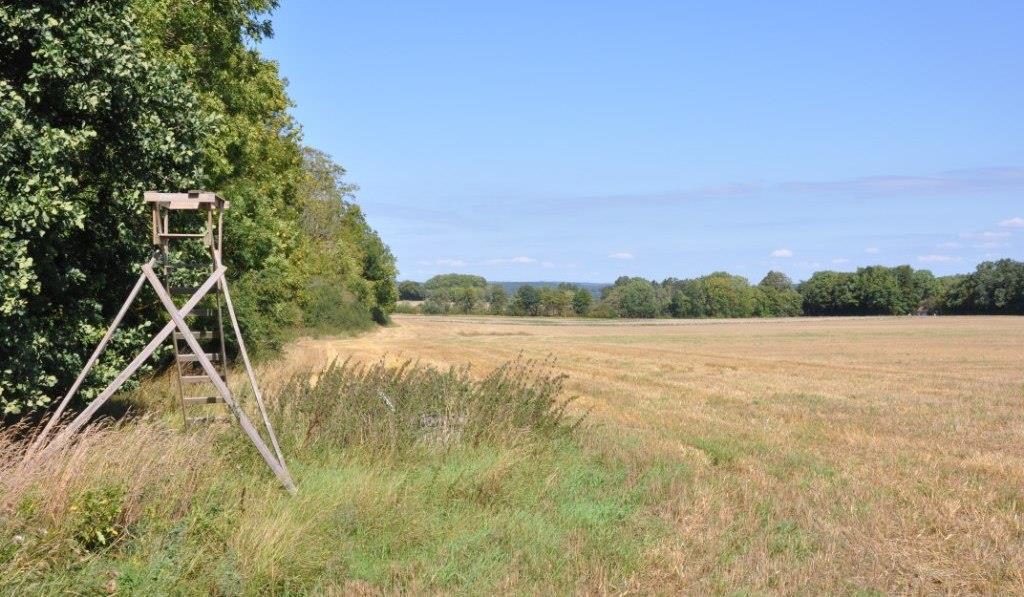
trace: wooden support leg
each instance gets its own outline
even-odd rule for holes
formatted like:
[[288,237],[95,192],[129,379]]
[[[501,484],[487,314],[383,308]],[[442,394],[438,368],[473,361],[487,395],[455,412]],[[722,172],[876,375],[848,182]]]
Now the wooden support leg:
[[[163,329],[155,335],[151,341],[107,387],[102,393],[98,396],[65,428],[58,435],[51,444],[47,446],[44,452],[59,445],[86,424],[96,412],[152,354],[161,345],[176,327],[173,321],[165,325]],[[179,313],[187,315],[220,279],[224,274],[226,269],[221,265],[197,290],[181,309]],[[143,267],[144,272],[143,276],[147,278],[145,270],[152,271],[150,263]]]
[[221,288],[223,292],[229,316],[251,387],[259,410],[273,447],[280,463],[284,466],[285,461],[276,436],[268,416],[243,339],[228,288],[226,279],[221,281]]
[[[30,457],[43,443],[52,429],[59,421],[71,399],[75,395],[116,331],[132,303],[140,291],[146,280],[144,275],[141,275],[108,328],[106,332],[74,382],[40,433],[36,438],[26,454],[26,458]],[[153,263],[152,259],[149,263]]]
[[176,307],[168,293],[149,265],[143,267],[144,274],[154,289],[182,336],[195,355],[198,362],[235,416],[243,430],[272,470],[289,492],[296,493],[296,488],[288,470],[270,451],[244,412],[236,403],[230,391],[218,374]]

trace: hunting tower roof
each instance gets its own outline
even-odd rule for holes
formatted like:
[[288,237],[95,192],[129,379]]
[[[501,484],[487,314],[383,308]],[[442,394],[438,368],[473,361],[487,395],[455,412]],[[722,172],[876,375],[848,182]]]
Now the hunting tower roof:
[[209,209],[218,207],[222,209],[228,209],[229,203],[214,192],[198,191],[189,191],[185,193],[168,193],[152,191],[145,191],[144,196],[144,202],[152,204],[157,204],[168,209],[177,210]]

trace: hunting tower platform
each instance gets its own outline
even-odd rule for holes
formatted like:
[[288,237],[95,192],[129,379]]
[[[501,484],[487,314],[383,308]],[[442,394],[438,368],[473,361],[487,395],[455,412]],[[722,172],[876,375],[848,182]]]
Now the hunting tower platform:
[[[51,445],[58,444],[79,430],[124,383],[169,337],[172,341],[178,392],[185,428],[217,418],[209,416],[190,416],[197,409],[219,408],[223,404],[285,487],[292,493],[295,488],[265,407],[233,307],[222,261],[224,213],[230,204],[215,193],[199,191],[168,193],[147,191],[142,200],[151,207],[153,255],[141,268],[142,273],[96,349],[33,445],[32,453],[41,446],[105,348],[134,300],[148,281],[171,319],[150,342],[80,414],[62,429]],[[250,387],[273,451],[247,416],[228,384],[228,357],[224,329],[226,311]],[[172,222],[182,228],[172,229]]]

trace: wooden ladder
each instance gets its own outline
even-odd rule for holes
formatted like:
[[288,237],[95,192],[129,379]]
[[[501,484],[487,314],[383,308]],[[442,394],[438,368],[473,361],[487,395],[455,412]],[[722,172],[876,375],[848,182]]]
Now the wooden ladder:
[[[203,406],[225,404],[224,400],[215,390],[212,379],[199,364],[197,354],[191,351],[183,335],[175,330],[172,336],[177,383],[183,419],[186,428],[196,424],[229,419],[229,413],[224,405],[221,417],[212,416]],[[194,336],[203,345],[204,353],[216,368],[217,375],[226,386],[228,382],[228,361],[224,331],[223,296],[219,287],[214,287],[202,301],[209,304],[192,310],[191,314],[197,320],[192,325]],[[170,286],[171,295],[179,302],[183,302],[196,291],[195,287]],[[165,283],[175,268],[165,265]],[[190,411],[203,410],[202,414],[190,417]]]
[[[198,282],[211,274],[220,252],[223,203],[216,195],[192,192],[183,197],[168,197],[153,210],[153,240],[162,253],[163,276],[162,281],[176,304],[181,305],[197,290]],[[210,412],[209,405],[225,404],[224,399],[215,391],[213,379],[200,367],[198,355],[190,349],[182,333],[176,330],[172,336],[177,385],[183,421],[186,428],[197,424],[230,420],[230,413],[225,406],[220,408],[222,417]],[[215,367],[217,376],[227,386],[228,360],[225,341],[222,285],[217,284],[191,313],[195,320],[191,327],[196,339],[203,344],[203,353]],[[191,243],[194,250],[199,243],[210,258],[208,262],[175,261],[172,245]],[[193,229],[200,222],[203,230],[184,231],[172,229],[171,212],[200,212],[198,216],[181,213],[185,217],[191,217]]]

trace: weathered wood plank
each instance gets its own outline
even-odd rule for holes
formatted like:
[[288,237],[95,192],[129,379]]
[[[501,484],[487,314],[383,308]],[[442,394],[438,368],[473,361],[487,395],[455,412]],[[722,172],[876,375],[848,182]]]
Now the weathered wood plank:
[[[59,434],[46,448],[43,452],[60,445],[60,443],[69,438],[88,422],[96,412],[157,349],[170,336],[176,325],[172,318],[152,339],[143,349],[107,387],[74,419]],[[180,318],[183,314],[187,314],[223,276],[226,270],[225,266],[219,266],[194,295],[179,310],[175,308],[175,315]],[[156,278],[151,263],[147,263],[143,268],[145,278],[151,281]]]
[[207,237],[207,233],[161,233],[158,235],[160,238],[173,239],[203,239]]
[[[232,327],[246,371],[260,414],[279,460],[282,466],[286,466],[284,458],[264,404],[246,348],[235,312],[226,280],[220,282],[220,287],[224,295],[225,301]],[[220,266],[220,251],[215,249],[214,255],[215,262]]]
[[[243,410],[237,405],[230,390],[219,377],[213,365],[203,352],[198,342],[192,334],[182,315],[149,264],[142,269],[144,274],[150,282],[162,304],[170,315],[173,322],[184,336],[185,341],[199,358],[198,361],[229,408],[244,431],[268,465],[289,492],[293,494],[297,491],[289,472],[282,462],[278,461],[256,430]],[[221,264],[218,269],[224,269]]]
[[[203,331],[194,331],[193,333],[196,338],[200,340],[208,340],[213,339],[218,336],[216,336],[214,331],[210,330]],[[174,336],[177,341],[183,339],[183,335],[179,332],[174,332]]]
[[141,275],[134,286],[97,346],[83,368],[40,434],[36,438],[28,452],[30,454],[42,445],[54,426],[60,419],[72,397],[74,396],[104,350],[126,314],[129,307],[140,291],[145,281],[145,276]]
[[212,192],[199,191],[189,192],[168,192],[144,191],[144,202],[149,203],[170,204],[176,204],[181,205],[194,203],[198,205],[205,204],[214,204],[224,201],[216,193]]
[[[203,357],[212,362],[219,362],[221,359],[221,355],[216,353],[191,353],[187,354],[178,354],[178,361],[182,363],[189,363],[200,362],[202,356]],[[181,339],[188,341],[185,337]]]

